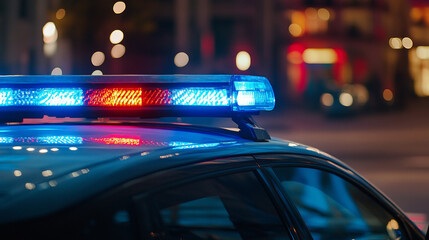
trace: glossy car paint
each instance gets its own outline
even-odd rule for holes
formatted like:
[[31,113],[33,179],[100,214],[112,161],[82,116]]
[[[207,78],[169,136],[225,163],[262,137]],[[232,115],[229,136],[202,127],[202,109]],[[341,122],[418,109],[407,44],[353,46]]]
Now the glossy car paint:
[[165,169],[187,164],[213,159],[226,157],[264,153],[288,153],[310,155],[337,161],[319,150],[303,145],[291,142],[274,139],[267,142],[255,142],[238,137],[233,132],[229,134],[213,133],[206,131],[189,130],[178,126],[170,128],[164,126],[154,127],[95,125],[29,125],[0,127],[0,140],[6,140],[0,143],[0,174],[2,178],[0,185],[0,222],[13,221],[43,215],[63,208],[93,196],[132,179]]

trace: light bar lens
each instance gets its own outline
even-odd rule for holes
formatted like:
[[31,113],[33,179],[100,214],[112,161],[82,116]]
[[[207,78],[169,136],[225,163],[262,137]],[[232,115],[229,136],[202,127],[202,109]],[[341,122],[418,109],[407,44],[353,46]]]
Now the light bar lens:
[[104,88],[102,89],[91,89],[86,92],[85,99],[85,105],[92,106],[111,106],[115,107],[128,106],[165,105],[190,106],[229,106],[229,101],[227,89],[203,88],[164,89],[143,90],[142,88],[133,88],[129,89],[125,88]]
[[[10,106],[14,107],[19,106],[27,107],[36,106],[76,106],[108,108],[113,107],[130,107],[142,109],[153,106],[160,110],[164,106],[185,106],[208,107],[224,107],[224,111],[241,112],[253,112],[262,110],[269,111],[274,108],[275,100],[272,88],[268,80],[264,77],[246,76],[204,76],[179,76],[169,78],[165,76],[124,76],[124,83],[137,87],[121,87],[121,81],[109,82],[99,81],[102,85],[98,85],[98,81],[92,82],[83,82],[88,76],[78,76],[71,80],[71,76],[63,78],[70,80],[66,83],[72,88],[66,87],[62,88],[58,87],[19,87],[14,87],[0,88],[0,107]],[[42,84],[47,85],[55,82],[44,82],[40,80],[53,80],[45,76],[36,82],[39,86]],[[34,84],[28,76],[26,86]],[[107,83],[114,87],[106,87]],[[57,83],[62,83],[59,77]],[[74,79],[78,85],[74,85]],[[127,83],[126,79],[132,80]]]
[[233,90],[235,103],[233,106],[233,111],[258,111],[262,110],[269,111],[273,110],[275,103],[275,99],[273,91],[271,86],[267,79],[263,77],[245,76],[241,76],[234,81]]
[[144,91],[143,96],[143,105],[165,105],[188,106],[229,106],[229,102],[228,93],[226,89],[205,88],[194,88],[190,88],[176,89],[160,89],[148,90]]
[[79,106],[83,105],[83,90],[79,88],[49,88],[23,89],[1,88],[0,91],[0,106]]
[[202,88],[188,88],[184,89],[173,89],[170,96],[172,105],[195,106],[229,106],[229,100],[228,93],[226,89]]
[[120,106],[118,107],[127,106],[142,106],[142,88],[104,88],[102,89],[90,89],[86,92],[85,97],[85,101],[86,105],[91,106],[108,106],[115,107]]

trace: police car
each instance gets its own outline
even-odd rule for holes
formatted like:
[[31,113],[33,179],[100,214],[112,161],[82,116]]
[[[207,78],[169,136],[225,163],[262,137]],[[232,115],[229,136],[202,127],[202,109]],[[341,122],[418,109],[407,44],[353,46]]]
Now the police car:
[[[316,239],[425,239],[423,233],[388,199],[344,163],[317,149],[297,143],[273,138],[251,118],[253,114],[274,109],[275,100],[272,88],[266,78],[253,76],[169,75],[161,76],[146,75],[138,76],[0,76],[0,119],[6,124],[0,127],[0,239]],[[150,121],[146,118],[185,117],[191,116],[230,117],[237,125],[237,129],[205,127],[190,124]],[[45,115],[57,117],[54,121],[37,121]]]

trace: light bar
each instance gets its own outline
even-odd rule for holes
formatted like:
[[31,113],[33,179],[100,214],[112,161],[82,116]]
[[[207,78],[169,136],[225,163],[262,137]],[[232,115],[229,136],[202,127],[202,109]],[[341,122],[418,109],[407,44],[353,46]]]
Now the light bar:
[[272,88],[268,80],[264,77],[231,75],[141,75],[105,76],[0,76],[0,111],[14,111],[24,115],[28,112],[37,113],[53,116],[90,117],[110,116],[113,111],[115,116],[119,116],[128,111],[139,117],[166,115],[171,116],[194,115],[230,115],[234,112],[246,112],[269,111],[274,108],[275,100]]

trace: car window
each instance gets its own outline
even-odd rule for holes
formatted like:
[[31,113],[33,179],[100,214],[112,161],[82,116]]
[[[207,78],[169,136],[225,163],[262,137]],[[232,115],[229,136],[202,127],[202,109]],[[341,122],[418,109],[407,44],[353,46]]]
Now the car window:
[[395,218],[376,201],[359,188],[340,177],[332,173],[316,169],[295,167],[281,167],[273,169],[288,197],[296,206],[306,224],[315,240],[334,239],[342,240],[359,239],[387,239],[391,240],[396,239],[406,239],[406,233]]
[[153,239],[277,239],[291,239],[265,191],[253,173],[247,173],[240,173],[208,179],[170,188],[150,195],[138,198],[136,208],[140,209],[140,218],[144,219],[142,223],[144,231],[143,236]]

